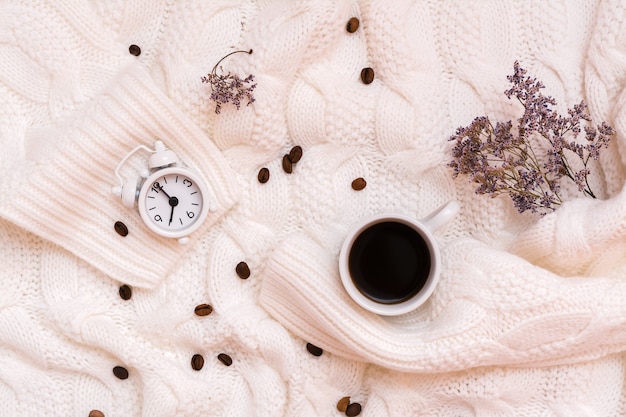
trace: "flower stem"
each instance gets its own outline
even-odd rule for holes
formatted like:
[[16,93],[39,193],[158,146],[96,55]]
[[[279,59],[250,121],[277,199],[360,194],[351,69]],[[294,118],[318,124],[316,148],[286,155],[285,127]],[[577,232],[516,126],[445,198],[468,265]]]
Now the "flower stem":
[[212,67],[211,73],[215,74],[218,67],[221,62],[228,57],[234,54],[239,53],[245,53],[252,54],[253,50],[251,49],[247,50],[237,50],[227,54],[227,55],[224,56],[217,62],[213,68]]

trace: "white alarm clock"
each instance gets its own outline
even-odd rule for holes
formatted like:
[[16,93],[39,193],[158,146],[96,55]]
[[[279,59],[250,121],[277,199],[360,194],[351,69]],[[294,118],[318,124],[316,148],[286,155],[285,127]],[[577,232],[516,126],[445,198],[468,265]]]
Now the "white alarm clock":
[[[154,150],[141,145],[130,151],[120,162],[114,171],[121,185],[113,187],[113,193],[121,198],[124,205],[132,208],[137,204],[140,216],[147,227],[153,232],[161,236],[178,239],[181,244],[187,243],[187,236],[200,227],[210,211],[216,211],[211,205],[208,187],[201,175],[180,163],[175,153],[164,146],[163,142],[156,140]],[[120,177],[119,170],[129,157],[141,148],[152,153],[149,159],[148,165],[150,170],[140,173],[140,177],[131,178],[125,181]]]

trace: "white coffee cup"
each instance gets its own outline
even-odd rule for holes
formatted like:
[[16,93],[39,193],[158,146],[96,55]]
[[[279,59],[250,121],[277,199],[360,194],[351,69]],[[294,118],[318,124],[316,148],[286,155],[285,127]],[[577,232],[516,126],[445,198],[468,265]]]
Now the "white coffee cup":
[[339,257],[339,270],[344,288],[353,300],[365,309],[378,314],[387,316],[403,314],[413,310],[424,303],[431,295],[439,279],[441,264],[440,254],[434,232],[449,221],[458,212],[460,205],[455,201],[449,201],[426,217],[419,220],[406,215],[389,213],[376,215],[359,221],[346,237],[342,246]]

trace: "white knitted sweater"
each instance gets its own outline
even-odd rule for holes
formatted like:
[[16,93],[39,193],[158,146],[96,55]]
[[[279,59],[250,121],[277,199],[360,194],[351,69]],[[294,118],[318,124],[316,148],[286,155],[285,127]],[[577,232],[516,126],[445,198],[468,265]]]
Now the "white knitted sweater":
[[[362,416],[617,416],[626,414],[626,200],[623,187],[626,176],[626,4],[622,1],[369,1],[164,1],[46,1],[4,0],[0,12],[0,416],[88,416],[95,409],[107,416],[336,416],[338,400],[346,396],[362,405]],[[515,60],[546,85],[546,91],[565,108],[586,99],[593,119],[611,124],[618,133],[591,172],[597,200],[572,195],[558,210],[543,217],[516,211],[507,197],[476,196],[465,178],[451,178],[449,136],[479,115],[505,121],[519,117],[521,106],[503,95]],[[361,217],[389,210],[421,218],[449,199],[460,201],[461,212],[437,234],[443,258],[441,281],[425,306],[397,318],[383,318],[359,308],[345,293],[338,278],[337,255],[347,231]],[[135,145],[151,145],[158,138],[209,180],[219,206],[185,246],[150,233],[137,214],[111,193],[115,166]],[[235,54],[222,63],[223,70],[256,78],[255,102],[238,110],[228,104],[216,115],[208,86],[200,81],[220,58],[235,49],[253,49],[253,54]],[[281,157],[297,144],[305,151],[290,175],[281,169]],[[122,176],[135,175],[145,161],[139,154],[122,169]],[[239,279],[234,266],[243,261],[250,266],[250,278]],[[359,75],[365,66],[374,69],[374,82],[365,85]],[[211,304],[213,313],[204,317],[193,313],[197,304]],[[133,296],[126,301],[117,294],[121,285],[131,286]],[[307,352],[307,342],[325,350],[319,358]],[[271,172],[267,184],[256,180],[262,166]],[[357,192],[349,184],[361,176],[368,184]],[[351,16],[361,23],[353,34],[345,30]],[[129,227],[125,238],[114,231],[117,220]],[[193,355],[204,357],[202,369],[191,368]],[[128,379],[116,378],[114,367],[126,368]],[[229,367],[216,358],[223,352],[233,360]],[[141,47],[138,57],[128,52],[130,44]]]

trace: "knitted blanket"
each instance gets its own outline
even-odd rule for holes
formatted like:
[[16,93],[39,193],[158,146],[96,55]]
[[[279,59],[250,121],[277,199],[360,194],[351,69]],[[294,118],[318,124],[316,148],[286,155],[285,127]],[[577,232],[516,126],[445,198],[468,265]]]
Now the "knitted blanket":
[[[319,1],[43,1],[5,0],[0,8],[0,416],[338,416],[626,416],[626,279],[626,88],[626,3],[617,0],[595,1]],[[473,183],[451,174],[451,134],[480,115],[503,121],[519,118],[522,106],[504,95],[515,60],[545,85],[545,93],[557,99],[560,112],[585,99],[594,122],[605,121],[617,130],[609,146],[591,166],[590,180],[598,199],[586,198],[564,183],[565,203],[545,216],[518,212],[508,197],[475,195]],[[347,233],[360,218],[389,211],[422,218],[449,200],[459,201],[460,213],[436,233],[442,258],[440,282],[427,302],[412,312],[396,317],[380,316],[360,308],[344,291],[338,273],[338,252]],[[208,181],[216,208],[185,245],[150,232],[134,208],[128,208],[111,192],[118,163],[136,146],[150,146],[159,139]],[[254,75],[254,103],[223,104],[217,114],[210,85],[200,82],[222,58],[234,50],[251,50],[224,59],[216,69],[242,77]],[[147,160],[140,151],[119,168],[122,178],[136,178]],[[303,151],[300,160],[285,170],[282,158],[298,145]]]

